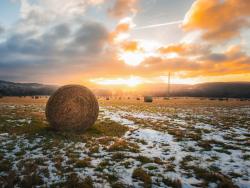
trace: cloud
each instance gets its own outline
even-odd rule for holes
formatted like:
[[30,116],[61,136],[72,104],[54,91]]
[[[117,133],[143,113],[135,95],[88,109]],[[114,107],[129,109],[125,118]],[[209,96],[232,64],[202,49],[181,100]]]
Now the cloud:
[[239,36],[241,30],[250,26],[249,18],[250,14],[250,2],[247,0],[210,0],[212,1],[204,0],[198,0],[193,3],[191,8],[186,15],[183,25],[184,30],[187,31],[201,30],[203,39],[210,41],[226,41],[235,37]]
[[65,75],[65,79],[68,75],[71,79],[76,76],[75,72],[82,71],[82,73],[89,70],[89,67],[95,66],[107,56],[103,55],[101,60],[100,56],[104,50],[109,41],[107,29],[100,23],[88,21],[81,24],[81,26],[77,28],[72,28],[70,23],[65,23],[56,25],[43,33],[38,35],[36,32],[16,33],[11,35],[4,41],[0,42],[0,51],[1,61],[0,59],[1,75],[2,79],[8,73],[7,79],[12,75],[14,77],[18,75],[22,80],[34,78],[43,80],[51,78],[61,80],[60,76]]
[[64,38],[69,36],[71,31],[69,27],[70,26],[65,23],[63,23],[61,24],[56,25],[53,29],[53,34],[54,36],[52,37],[63,38]]
[[74,55],[80,54],[89,55],[93,53],[98,54],[103,49],[106,42],[108,42],[108,32],[106,28],[100,23],[96,22],[84,22],[80,27],[72,31],[70,23],[65,23],[56,25],[43,33],[42,35],[37,35],[37,33],[33,32],[19,33],[13,34],[5,41],[0,44],[1,53],[10,54],[16,54],[14,53],[34,55],[45,56],[49,55],[53,57],[53,56],[58,55],[64,56],[69,55],[64,51],[75,51]]
[[104,0],[70,0],[72,1],[64,0],[39,0],[35,1],[27,0],[20,0],[21,4],[20,13],[20,18],[17,28],[19,32],[25,32],[33,30],[42,30],[47,27],[53,26],[55,23],[66,22],[70,22],[73,24],[78,21],[84,19],[86,9],[91,6],[97,6],[104,2]]
[[5,28],[4,27],[0,25],[0,35],[5,32]]
[[114,30],[110,34],[110,41],[113,42],[120,42],[126,40],[128,37],[129,39],[130,34],[129,34],[132,28],[135,27],[135,23],[134,25],[133,20],[131,17],[127,17],[122,19],[121,19],[116,26]]
[[30,3],[32,2],[29,0],[21,0],[21,17],[24,19],[31,18],[30,14],[34,13],[39,14],[43,14],[43,17],[48,17],[51,19],[57,18],[65,19],[74,17],[79,16],[83,16],[83,15],[85,11],[88,6],[98,5],[102,3],[103,3],[104,0],[70,0],[72,1],[64,0],[39,0],[35,2]]
[[169,72],[183,72],[183,77],[198,77],[217,76],[237,74],[245,74],[250,72],[250,68],[249,63],[250,58],[249,57],[245,57],[240,59],[235,60],[231,60],[227,59],[223,61],[221,59],[219,62],[211,59],[209,60],[201,60],[191,61],[187,59],[176,58],[172,59],[155,58],[147,59],[144,63],[148,64],[148,69],[150,69],[149,75],[154,75],[153,73],[160,75],[166,75],[168,71]]
[[[233,46],[220,53],[215,53],[211,51],[206,54],[202,54],[191,59],[189,55],[180,56],[172,58],[161,56],[162,55],[147,58],[138,66],[132,69],[125,66],[119,68],[120,72],[120,76],[125,76],[131,74],[131,71],[135,75],[147,77],[154,76],[165,75],[169,72],[182,72],[184,77],[199,77],[228,75],[237,74],[243,74],[250,73],[250,57],[243,51],[242,47],[238,46]],[[115,70],[118,70],[117,66]]]
[[[157,53],[151,56],[147,56],[139,65],[131,67],[116,59],[114,57],[108,62],[104,62],[98,66],[90,70],[92,78],[113,79],[117,77],[126,77],[132,74],[132,75],[147,78],[157,77],[168,74],[168,72],[177,73],[184,78],[204,77],[219,77],[229,75],[246,74],[250,74],[250,58],[244,50],[243,46],[237,45],[231,46],[223,51],[214,51],[212,46],[204,44],[178,43],[176,44],[172,44],[158,49],[158,55]],[[129,54],[132,50],[141,49],[137,41],[125,41],[120,44],[127,44],[121,46],[124,51],[127,47]],[[175,53],[179,56],[166,56],[170,53]]]
[[80,28],[75,34],[75,36],[74,41],[69,45],[72,46],[77,50],[76,48],[81,49],[79,50],[83,49],[86,53],[93,54],[98,54],[103,48],[105,44],[108,40],[109,38],[109,34],[107,30],[104,26],[97,22],[88,22],[84,24],[80,27]]
[[210,51],[209,46],[203,44],[185,43],[179,43],[175,44],[171,44],[164,47],[159,48],[158,51],[162,54],[166,54],[175,53],[184,56],[192,56],[205,54],[209,52]]
[[[111,15],[117,18],[122,17],[113,30],[109,31],[104,24],[90,19],[85,20],[85,11],[88,6],[97,6],[104,2],[104,0],[74,0],[70,1],[62,0],[39,0],[34,2],[27,0],[22,0],[21,17],[17,26],[12,29],[4,39],[0,41],[0,79],[15,79],[21,81],[30,81],[58,83],[66,83],[73,82],[78,83],[84,80],[103,78],[125,78],[131,75],[149,78],[167,75],[169,71],[176,73],[181,73],[182,76],[187,77],[215,76],[250,73],[250,60],[249,56],[241,45],[238,45],[216,49],[211,41],[223,41],[234,38],[240,34],[240,30],[248,26],[243,25],[248,22],[248,12],[243,9],[242,0],[237,1],[239,5],[233,0],[213,0],[209,1],[197,0],[190,10],[183,25],[184,30],[188,33],[199,30],[202,36],[201,40],[195,43],[185,42],[163,45],[159,43],[164,41],[153,41],[145,39],[139,39],[130,33],[135,26],[133,22],[134,17],[124,17],[125,15],[136,12],[136,0],[114,0],[114,6],[108,11]],[[134,61],[139,58],[140,60],[137,66],[129,66],[123,62],[134,64]],[[121,55],[125,56],[127,61],[121,60]],[[239,8],[240,11],[236,11],[233,5]],[[221,17],[221,20],[214,17],[214,15]],[[147,27],[154,27],[160,25],[151,25]],[[62,5],[58,9],[58,3]],[[245,3],[247,7],[249,3]]]
[[[1,79],[8,78],[17,78],[20,80],[50,80],[52,81],[58,79],[55,83],[59,83],[62,78],[71,80],[79,74],[78,80],[80,80],[80,72],[84,73],[105,59],[109,59],[110,52],[108,52],[109,38],[109,32],[106,27],[102,23],[90,20],[84,20],[84,13],[87,6],[96,6],[102,3],[104,0],[75,0],[71,1],[61,0],[39,0],[34,2],[27,0],[21,0],[20,18],[3,40],[0,41],[0,69]],[[102,53],[102,58],[99,57]]]
[[172,58],[168,56],[160,56],[156,58],[147,59],[145,62],[147,67],[162,66],[166,69],[167,68],[171,71],[184,71],[186,75],[191,77],[198,76],[216,75],[217,76],[223,75],[245,73],[249,73],[250,69],[250,57],[244,52],[244,48],[240,45],[236,45],[228,47],[225,51],[219,52],[215,52],[212,48],[212,46],[208,46],[203,44],[191,44],[179,43],[175,44],[172,44],[158,49],[161,55],[175,53],[179,56],[173,56]]
[[225,62],[223,61],[227,60],[227,56],[225,54],[215,53],[210,53],[212,54],[208,54],[207,56],[201,58],[204,59],[209,60],[213,62]]
[[49,11],[44,9],[44,7],[43,7],[38,4],[30,4],[28,0],[21,0],[20,17],[22,18],[19,20],[19,24],[25,24],[29,26],[30,25],[43,25],[49,21],[53,20],[52,19],[52,16],[50,12],[49,14]]
[[136,13],[137,10],[136,7],[137,0],[115,0],[115,2],[113,6],[109,9],[109,14],[114,17],[119,18],[126,16],[131,13],[133,14]]
[[131,52],[138,51],[139,50],[139,46],[137,41],[126,41],[121,44],[123,50],[129,52],[130,51]]

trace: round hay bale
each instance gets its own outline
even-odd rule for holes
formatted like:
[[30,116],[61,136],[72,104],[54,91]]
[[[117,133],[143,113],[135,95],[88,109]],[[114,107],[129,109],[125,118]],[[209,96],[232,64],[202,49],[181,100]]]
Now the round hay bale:
[[145,96],[144,98],[144,102],[153,102],[153,100],[152,96]]
[[56,130],[73,131],[83,131],[91,127],[95,122],[98,116],[99,111],[99,107],[98,102],[96,98],[92,92],[87,88],[83,86],[77,85],[67,85],[58,89],[49,99],[46,105],[46,117],[51,127]]

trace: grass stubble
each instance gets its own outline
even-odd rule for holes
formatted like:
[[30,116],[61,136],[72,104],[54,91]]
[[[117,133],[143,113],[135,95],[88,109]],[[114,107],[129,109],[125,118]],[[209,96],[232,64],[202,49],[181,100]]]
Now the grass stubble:
[[[133,186],[144,187],[162,187],[166,186],[173,187],[181,187],[184,183],[195,186],[206,187],[215,184],[219,187],[236,187],[249,181],[249,170],[243,169],[242,166],[249,166],[250,152],[248,147],[249,143],[249,129],[250,121],[249,116],[250,103],[233,100],[225,101],[216,101],[192,99],[178,99],[166,100],[156,99],[153,103],[147,104],[140,100],[99,100],[101,108],[99,117],[96,123],[84,133],[66,132],[54,132],[49,126],[44,115],[44,111],[46,99],[40,99],[36,100],[24,98],[2,98],[0,102],[0,138],[1,142],[0,153],[0,184],[4,187],[26,187],[39,186],[62,187],[96,187],[106,185],[113,187],[129,187]],[[177,143],[180,148],[174,156],[172,152],[171,143],[156,140],[151,143],[145,138],[128,136],[131,134],[135,136],[140,129],[148,129],[172,136],[172,143]],[[107,110],[113,114],[123,112],[119,117],[135,123],[135,127],[126,126],[110,117],[104,115]],[[160,150],[159,156],[148,155],[144,149],[155,151]],[[218,163],[225,157],[229,159],[223,165]],[[230,169],[231,165],[235,163],[236,169]],[[195,178],[194,183],[188,180]],[[171,173],[178,176],[171,176]],[[118,174],[119,170],[123,172]],[[235,156],[238,151],[239,155]]]

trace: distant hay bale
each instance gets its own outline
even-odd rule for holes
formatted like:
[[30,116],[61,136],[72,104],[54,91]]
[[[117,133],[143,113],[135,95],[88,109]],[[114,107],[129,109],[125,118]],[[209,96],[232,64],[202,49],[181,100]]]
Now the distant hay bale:
[[46,117],[51,127],[56,130],[73,131],[83,131],[89,128],[94,124],[97,119],[99,111],[99,107],[98,102],[96,98],[92,92],[87,88],[83,86],[77,85],[67,85],[58,89],[49,99],[46,106]]
[[249,99],[244,98],[240,98],[240,101],[247,101]]
[[139,96],[138,98],[137,96],[136,100],[140,100]]
[[153,100],[152,96],[145,96],[144,98],[144,102],[153,102]]
[[214,98],[209,98],[209,100],[217,100]]
[[110,98],[108,97],[106,97],[106,100],[110,100]]

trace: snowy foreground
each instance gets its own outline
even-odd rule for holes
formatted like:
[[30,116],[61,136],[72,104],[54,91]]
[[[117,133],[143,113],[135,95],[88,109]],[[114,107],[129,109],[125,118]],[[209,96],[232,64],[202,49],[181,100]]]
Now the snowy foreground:
[[[187,106],[165,106],[163,102],[158,104],[145,104],[134,101],[127,104],[118,102],[109,102],[103,101],[101,105],[98,121],[99,130],[94,130],[86,135],[78,136],[54,133],[48,129],[44,116],[44,104],[1,104],[0,109],[0,185],[5,186],[27,187],[34,185],[38,187],[95,187],[219,187],[250,187],[250,105],[220,105],[216,104]],[[100,130],[107,124],[119,133],[112,135],[103,135]]]

